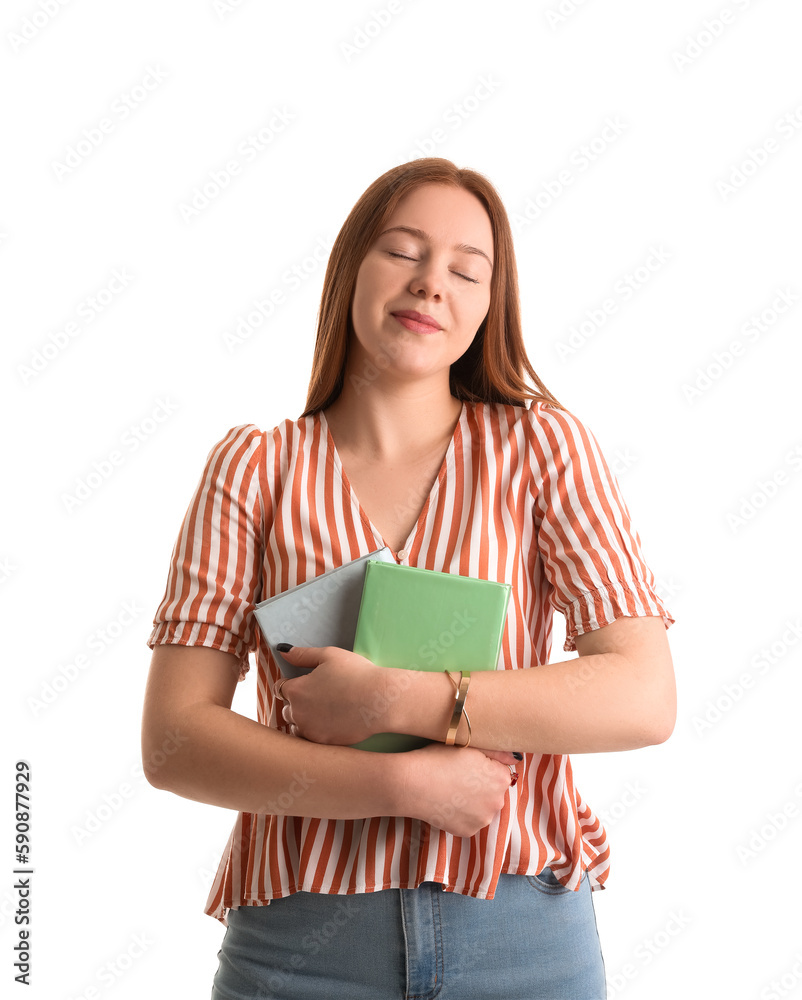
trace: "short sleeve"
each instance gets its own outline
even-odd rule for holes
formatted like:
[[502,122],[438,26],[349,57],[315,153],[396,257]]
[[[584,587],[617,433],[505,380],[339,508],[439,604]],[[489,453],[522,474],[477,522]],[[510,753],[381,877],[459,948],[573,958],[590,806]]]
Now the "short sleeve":
[[566,618],[566,639],[563,651],[575,651],[575,636],[603,627],[622,617],[660,616],[667,629],[675,621],[657,594],[654,575],[642,556],[641,543],[618,485],[593,434],[573,413],[537,401],[530,409],[535,485],[534,504],[538,549],[551,590],[550,601]]
[[261,593],[262,539],[261,535],[262,501],[259,478],[264,436],[253,424],[233,427],[210,451],[203,473],[186,512],[172,554],[164,597],[156,612],[153,629],[147,641],[150,649],[159,644],[177,644],[204,646],[235,654],[240,664],[239,680],[243,680],[249,668],[248,652],[255,649],[253,608]]

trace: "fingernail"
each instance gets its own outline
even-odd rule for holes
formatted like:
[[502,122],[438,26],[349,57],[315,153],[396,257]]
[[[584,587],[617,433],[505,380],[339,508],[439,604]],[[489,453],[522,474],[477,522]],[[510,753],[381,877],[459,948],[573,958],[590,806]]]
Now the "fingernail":
[[511,775],[510,786],[514,786],[517,782],[519,777],[517,772],[516,772]]
[[278,643],[276,648],[281,652],[287,652],[293,648],[292,644],[287,643],[283,641],[282,643]]
[[512,754],[516,760],[521,761],[523,760],[523,753],[519,752],[512,752]]

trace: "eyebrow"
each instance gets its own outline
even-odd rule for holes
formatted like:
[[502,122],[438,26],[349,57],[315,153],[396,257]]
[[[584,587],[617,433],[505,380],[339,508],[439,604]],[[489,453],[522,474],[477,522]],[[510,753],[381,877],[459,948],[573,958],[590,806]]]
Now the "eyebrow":
[[[379,237],[391,232],[398,231],[404,232],[421,239],[430,241],[429,235],[417,228],[400,225],[385,230],[379,234]],[[492,268],[493,264],[489,256],[482,250],[464,243],[460,243],[451,248],[455,251],[477,255],[484,257]]]

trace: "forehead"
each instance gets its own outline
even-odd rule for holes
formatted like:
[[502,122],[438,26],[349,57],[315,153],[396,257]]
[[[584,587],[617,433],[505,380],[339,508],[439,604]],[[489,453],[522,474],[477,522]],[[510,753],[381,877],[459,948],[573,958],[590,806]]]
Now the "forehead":
[[443,184],[423,184],[406,193],[378,230],[380,234],[396,226],[403,226],[423,232],[432,240],[450,245],[469,244],[483,250],[492,260],[493,244],[492,225],[488,214],[480,200],[466,189]]

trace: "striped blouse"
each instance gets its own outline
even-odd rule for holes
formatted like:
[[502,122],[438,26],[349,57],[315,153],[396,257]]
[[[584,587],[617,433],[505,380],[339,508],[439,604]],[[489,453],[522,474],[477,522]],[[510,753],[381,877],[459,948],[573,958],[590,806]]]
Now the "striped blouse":
[[[527,669],[550,660],[554,608],[567,619],[565,651],[575,650],[574,637],[626,616],[661,616],[667,629],[674,621],[661,601],[624,500],[594,436],[575,415],[538,401],[525,406],[465,402],[437,477],[403,549],[394,554],[397,563],[509,583],[511,592],[498,669]],[[385,545],[351,487],[322,410],[263,432],[251,424],[233,427],[211,451],[173,550],[164,598],[158,607],[148,645],[171,643],[207,646],[236,655],[243,680],[253,651],[257,668],[257,718],[262,724],[287,730],[271,692],[279,672],[252,616],[254,604]],[[383,816],[352,821],[239,812],[203,911],[226,925],[228,908],[262,904],[300,890],[341,894],[416,887],[425,881],[441,882],[446,890],[492,899],[500,873],[537,874],[548,864],[566,887],[576,890],[586,869],[592,889],[602,889],[610,868],[606,830],[574,785],[569,755],[526,753],[519,778],[493,822],[471,838],[459,838],[417,819]]]

